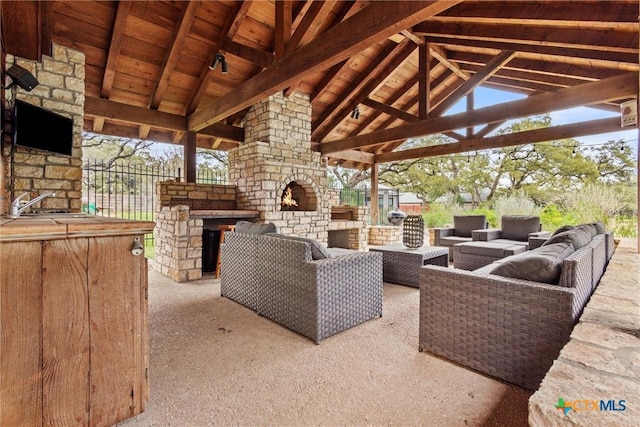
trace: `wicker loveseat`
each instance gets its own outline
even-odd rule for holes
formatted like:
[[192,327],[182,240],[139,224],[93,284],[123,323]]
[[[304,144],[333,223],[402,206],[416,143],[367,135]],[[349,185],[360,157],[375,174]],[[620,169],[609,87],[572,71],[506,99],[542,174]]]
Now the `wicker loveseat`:
[[[568,342],[571,332],[613,253],[613,235],[585,225],[571,235],[566,231],[558,232],[539,248],[506,258],[474,271],[469,271],[428,265],[421,269],[420,286],[420,314],[419,349],[448,359],[463,365],[529,389],[536,389],[564,345]],[[520,268],[525,270],[540,258],[553,257],[553,269],[544,271],[541,267],[520,274],[512,270]],[[522,279],[526,276],[537,277],[544,281]],[[575,238],[576,233],[581,233],[581,238]],[[573,250],[574,242],[579,249]]]
[[259,314],[274,321],[319,343],[322,339],[382,315],[382,254],[373,252],[339,251],[344,254],[334,256],[314,240],[273,234],[247,234],[235,232],[227,234],[221,249],[221,295],[255,310]]
[[449,261],[453,261],[453,246],[458,243],[472,241],[472,231],[479,229],[488,229],[488,224],[485,215],[456,215],[453,220],[454,224],[453,227],[434,228],[434,246],[449,247]]

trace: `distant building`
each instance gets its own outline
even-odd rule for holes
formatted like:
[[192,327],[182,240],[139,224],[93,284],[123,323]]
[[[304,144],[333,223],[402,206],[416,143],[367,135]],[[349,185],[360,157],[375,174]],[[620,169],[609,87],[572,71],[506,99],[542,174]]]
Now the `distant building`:
[[417,214],[422,214],[425,210],[425,205],[422,199],[418,198],[417,194],[408,192],[406,193],[399,193],[399,209],[405,213],[414,215]]

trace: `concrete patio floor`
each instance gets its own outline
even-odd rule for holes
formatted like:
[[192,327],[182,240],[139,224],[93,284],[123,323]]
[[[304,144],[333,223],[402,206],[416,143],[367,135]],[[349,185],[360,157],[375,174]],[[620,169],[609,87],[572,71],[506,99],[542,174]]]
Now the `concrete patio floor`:
[[120,424],[124,426],[282,425],[403,425],[444,426],[527,426],[527,402],[532,392],[491,378],[430,355],[418,352],[418,289],[390,284],[384,286],[383,316],[323,340],[320,345],[287,329],[220,295],[219,279],[208,278],[187,283],[177,283],[149,269],[150,397],[146,412]]

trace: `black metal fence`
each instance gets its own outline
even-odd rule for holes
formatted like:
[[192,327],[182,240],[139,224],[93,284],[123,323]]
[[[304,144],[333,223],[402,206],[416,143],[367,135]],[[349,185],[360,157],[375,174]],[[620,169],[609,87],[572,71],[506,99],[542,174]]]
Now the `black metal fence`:
[[[82,208],[84,212],[97,215],[137,220],[155,221],[156,211],[155,188],[157,182],[172,179],[180,181],[182,177],[180,168],[170,168],[137,164],[115,164],[111,165],[99,160],[88,160],[83,163],[82,196]],[[340,205],[370,206],[371,202],[370,188],[357,189],[346,187],[340,189]],[[387,224],[387,213],[391,210],[398,207],[399,199],[399,192],[395,189],[380,189],[379,194],[379,224]],[[200,169],[197,173],[196,182],[210,184],[228,184],[228,178],[225,172]],[[145,238],[145,246],[154,247],[153,234],[147,234]]]
[[[100,160],[88,160],[83,163],[82,194],[82,208],[84,212],[97,215],[138,220],[155,221],[155,189],[157,181],[165,181],[171,179],[181,180],[181,169],[145,165],[117,164],[110,165]],[[223,184],[227,183],[227,177],[225,173],[208,170],[197,170],[196,183]],[[153,247],[153,234],[147,234],[145,238],[145,245]]]

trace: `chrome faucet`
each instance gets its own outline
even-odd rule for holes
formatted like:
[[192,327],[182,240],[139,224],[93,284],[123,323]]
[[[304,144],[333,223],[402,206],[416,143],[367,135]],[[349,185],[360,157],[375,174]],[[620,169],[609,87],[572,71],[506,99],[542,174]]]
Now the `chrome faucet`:
[[28,193],[24,193],[13,200],[10,206],[9,218],[18,218],[22,212],[34,204],[38,202],[47,197],[52,197],[56,195],[55,193],[46,193],[28,201],[22,200],[23,196],[24,197],[30,194]]

